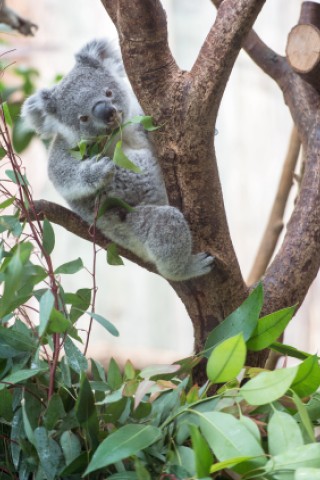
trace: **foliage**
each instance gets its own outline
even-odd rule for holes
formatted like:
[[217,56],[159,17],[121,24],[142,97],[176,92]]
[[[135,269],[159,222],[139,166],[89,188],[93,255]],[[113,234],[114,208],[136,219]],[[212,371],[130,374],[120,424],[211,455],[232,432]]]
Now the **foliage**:
[[[294,306],[261,318],[264,291],[259,283],[244,303],[210,333],[204,352],[196,357],[182,360],[173,365],[151,366],[139,371],[128,361],[122,371],[115,360],[111,360],[106,373],[102,365],[91,358],[90,371],[86,355],[87,343],[83,346],[76,327],[78,319],[84,314],[103,325],[110,334],[117,335],[117,330],[109,321],[94,311],[95,285],[71,293],[64,290],[62,282],[64,274],[75,275],[84,266],[80,258],[54,268],[51,257],[55,244],[54,230],[50,222],[35,215],[28,182],[13,151],[7,124],[12,124],[9,110],[5,106],[1,112],[2,163],[10,162],[11,168],[6,170],[6,182],[2,182],[1,193],[6,197],[1,204],[0,228],[2,235],[0,254],[0,281],[3,287],[0,302],[0,463],[1,479],[11,478],[43,480],[70,479],[152,480],[252,478],[293,480],[320,478],[320,445],[316,442],[314,428],[320,421],[320,375],[319,358],[285,345],[279,346],[277,340],[294,314]],[[247,351],[259,351],[267,347],[301,360],[298,365],[271,371],[252,368],[245,363]],[[207,359],[207,382],[200,386],[192,384],[192,370],[199,361]],[[17,191],[12,195],[6,187],[7,182]]]

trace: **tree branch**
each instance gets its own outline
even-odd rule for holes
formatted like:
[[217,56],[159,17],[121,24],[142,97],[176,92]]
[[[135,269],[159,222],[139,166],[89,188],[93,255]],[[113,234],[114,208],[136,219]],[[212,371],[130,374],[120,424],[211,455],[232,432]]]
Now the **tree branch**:
[[274,202],[265,231],[256,256],[253,267],[248,278],[248,284],[251,285],[259,280],[264,274],[271,259],[281,232],[283,228],[283,216],[290,191],[292,186],[295,167],[299,156],[300,148],[301,143],[296,129],[293,127],[290,139],[288,151],[284,162],[283,169]]
[[198,98],[204,108],[203,116],[209,117],[209,121],[214,121],[218,110],[225,87],[236,59],[242,46],[243,41],[253,24],[264,4],[265,0],[225,0],[222,2],[213,2],[220,4],[217,13],[216,20],[209,33],[201,49],[198,57],[192,69],[191,73],[194,83],[193,87],[196,92]]
[[3,23],[9,26],[13,29],[18,31],[22,34],[26,36],[30,35],[32,36],[34,35],[34,31],[38,28],[37,25],[26,19],[20,16],[13,10],[6,6],[5,0],[0,0],[0,23]]
[[[102,232],[97,229],[96,230],[94,238],[90,230],[90,225],[74,212],[62,206],[55,203],[43,200],[34,201],[35,210],[34,212],[40,220],[46,218],[53,223],[61,226],[70,232],[85,240],[92,242],[94,241],[99,246],[105,250],[112,241],[105,236]],[[138,257],[128,250],[118,246],[118,250],[119,254],[151,272],[156,272],[154,266],[148,263],[144,262]],[[29,211],[31,220],[36,220],[35,216]]]

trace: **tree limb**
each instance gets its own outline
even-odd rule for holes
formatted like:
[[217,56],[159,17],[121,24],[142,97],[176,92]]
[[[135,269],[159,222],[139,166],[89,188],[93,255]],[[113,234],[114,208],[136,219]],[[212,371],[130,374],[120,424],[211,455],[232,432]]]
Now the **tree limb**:
[[208,122],[214,122],[226,84],[232,70],[235,61],[241,49],[243,41],[253,24],[264,4],[266,0],[224,0],[218,8],[216,20],[209,33],[201,49],[197,59],[191,71],[195,95],[203,107],[201,114],[208,118]]
[[[90,225],[74,212],[62,206],[55,203],[43,200],[34,201],[34,212],[40,220],[46,218],[53,223],[61,226],[70,232],[85,240],[92,242],[94,241],[99,246],[105,250],[112,241],[105,236],[102,232],[96,229],[94,236],[91,231]],[[154,266],[148,263],[144,262],[138,257],[128,250],[122,247],[118,246],[118,251],[120,255],[148,270],[152,272],[156,272]],[[30,218],[33,221],[37,218],[33,215],[31,210],[29,210]]]
[[20,16],[13,10],[6,6],[5,0],[1,0],[0,5],[0,23],[3,23],[9,26],[13,29],[18,31],[22,34],[26,36],[30,35],[33,36],[35,32],[34,31],[38,28],[37,25],[26,19]]

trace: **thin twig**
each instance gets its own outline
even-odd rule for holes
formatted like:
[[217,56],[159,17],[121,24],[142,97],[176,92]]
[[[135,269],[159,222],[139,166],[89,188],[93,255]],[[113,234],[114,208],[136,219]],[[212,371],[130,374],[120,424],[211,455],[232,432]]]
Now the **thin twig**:
[[265,272],[274,252],[281,232],[283,228],[283,216],[289,195],[293,182],[294,171],[298,160],[301,144],[297,130],[293,127],[291,134],[288,150],[284,163],[282,173],[273,205],[265,231],[261,242],[251,271],[248,280],[248,284],[251,285],[260,279]]

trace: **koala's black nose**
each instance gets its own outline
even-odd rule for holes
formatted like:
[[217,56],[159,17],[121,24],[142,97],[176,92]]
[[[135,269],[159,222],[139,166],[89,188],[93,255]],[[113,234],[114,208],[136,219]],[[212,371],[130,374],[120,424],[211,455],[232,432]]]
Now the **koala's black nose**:
[[106,101],[98,101],[94,106],[92,110],[92,114],[98,119],[104,121],[105,123],[109,123],[116,112],[116,109],[108,104]]

